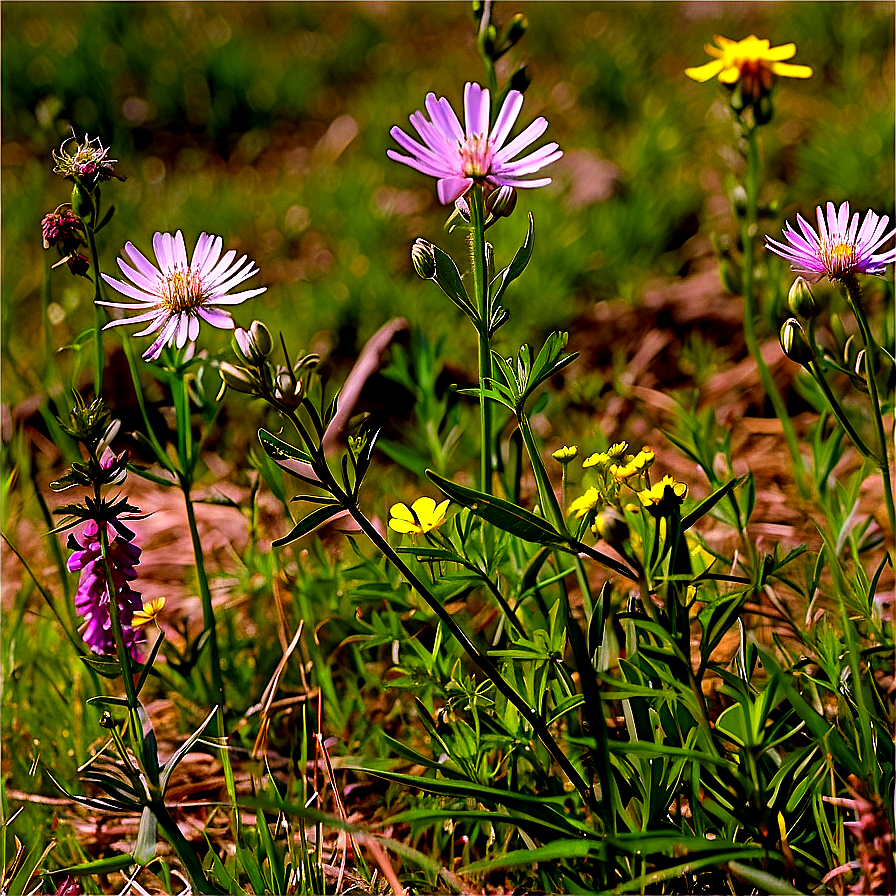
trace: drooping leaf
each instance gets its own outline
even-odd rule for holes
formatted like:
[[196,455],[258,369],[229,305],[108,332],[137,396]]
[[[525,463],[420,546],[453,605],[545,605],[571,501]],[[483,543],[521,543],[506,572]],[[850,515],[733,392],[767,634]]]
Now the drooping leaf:
[[315,530],[340,513],[344,512],[344,508],[340,505],[336,504],[321,507],[311,512],[296,524],[294,528],[286,535],[272,541],[272,547],[282,547]]

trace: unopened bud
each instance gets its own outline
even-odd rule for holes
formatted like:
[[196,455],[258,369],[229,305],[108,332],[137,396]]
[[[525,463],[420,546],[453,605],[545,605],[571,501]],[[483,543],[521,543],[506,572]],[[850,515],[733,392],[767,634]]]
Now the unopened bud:
[[855,373],[859,376],[863,376],[867,375],[866,366],[866,349],[861,349],[857,355],[855,365]]
[[505,185],[497,189],[490,192],[485,199],[485,208],[494,218],[509,217],[514,210],[517,202],[517,195],[516,190],[512,187]]
[[250,337],[253,342],[256,349],[261,356],[268,357],[271,353],[273,349],[273,343],[271,335],[268,329],[261,321],[254,320],[250,328]]
[[507,25],[505,40],[508,46],[512,46],[522,38],[528,28],[529,22],[525,15],[521,13],[516,13]]
[[768,123],[773,117],[773,105],[769,93],[763,93],[753,107],[754,120],[757,125],[763,125]]
[[264,361],[270,354],[273,348],[273,343],[270,333],[262,322],[255,320],[248,331],[239,328],[235,329],[233,339],[235,352],[250,362],[256,363]]
[[115,720],[109,711],[104,711],[98,722],[99,726],[107,730],[115,727]]
[[620,546],[625,543],[629,536],[629,528],[624,518],[615,508],[605,507],[597,516],[593,525],[593,532],[613,547]]
[[516,90],[523,94],[531,83],[531,77],[526,65],[522,65],[511,77],[509,83],[509,89]]
[[790,360],[805,366],[813,359],[813,354],[802,327],[795,318],[789,318],[782,327],[780,333],[780,341],[783,352]]
[[465,198],[462,196],[455,200],[455,209],[461,217],[466,223],[470,223],[471,219],[471,213],[469,205]]
[[433,244],[419,238],[412,247],[411,256],[412,263],[416,272],[421,278],[426,280],[431,279],[435,276],[436,270],[435,254]]
[[807,281],[802,277],[797,277],[790,289],[788,295],[788,306],[794,314],[804,318],[811,318],[817,315],[821,309]]
[[255,380],[249,372],[243,368],[231,364],[227,362],[221,362],[219,370],[220,374],[223,381],[227,386],[235,391],[245,394],[254,394],[256,389],[257,384]]
[[733,208],[738,216],[743,216],[746,212],[748,199],[746,191],[742,185],[738,184],[731,192],[731,200]]

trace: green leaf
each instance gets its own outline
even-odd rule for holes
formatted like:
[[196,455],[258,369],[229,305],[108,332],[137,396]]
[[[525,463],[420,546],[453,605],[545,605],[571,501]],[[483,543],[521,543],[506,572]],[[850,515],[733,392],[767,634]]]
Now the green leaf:
[[330,505],[321,507],[313,511],[298,522],[288,535],[276,539],[271,542],[273,547],[281,547],[292,542],[305,535],[310,533],[344,510],[341,505]]
[[133,856],[129,854],[120,854],[120,855],[99,859],[85,863],[70,866],[60,869],[54,873],[58,875],[64,875],[81,876],[99,874],[106,874],[121,870],[136,863]]
[[313,463],[313,459],[309,453],[282,440],[261,428],[258,433],[258,438],[267,454],[275,461],[286,459],[296,460],[309,465]]
[[[534,247],[534,217],[530,211],[529,216],[529,227],[523,244],[517,252],[509,265],[501,271],[492,282],[491,286],[494,290],[491,297],[491,305],[495,307],[501,299],[508,285],[522,274],[531,259]],[[498,287],[494,289],[495,283],[500,280]]]
[[160,787],[163,793],[167,787],[171,775],[176,767],[197,741],[211,720],[218,711],[218,707],[216,706],[199,727],[190,737],[172,756],[164,766],[160,778]]
[[146,865],[154,859],[156,851],[158,838],[157,833],[157,820],[149,806],[143,808],[133,855],[133,861],[140,865]]
[[711,510],[718,502],[735,488],[747,480],[748,476],[746,475],[730,481],[712,493],[706,498],[695,508],[682,518],[681,523],[681,530],[686,531]]
[[728,869],[734,876],[739,878],[767,893],[783,896],[804,896],[803,891],[795,888],[788,882],[769,873],[732,860],[728,862]]
[[[559,859],[580,859],[595,855],[600,858],[605,857],[607,847],[601,842],[578,839],[556,841],[538,848],[516,850],[494,859],[486,859],[474,862],[458,870],[462,874],[469,874],[498,869],[532,865],[542,861],[555,861]],[[499,820],[501,816],[493,816],[494,820]]]
[[431,470],[427,470],[427,477],[450,498],[499,528],[527,541],[547,546],[558,547],[566,544],[568,537],[561,534],[542,518],[514,504],[487,494],[459,485],[437,474]]
[[470,300],[456,265],[449,255],[437,247],[433,245],[435,260],[435,273],[433,278],[437,284],[445,293],[474,323],[478,321],[478,313],[472,304]]
[[[121,668],[118,660],[110,657],[100,656],[91,653],[82,655],[79,657],[85,664],[104,677],[114,680],[122,675]],[[135,671],[142,672],[144,665],[132,660],[131,665],[131,672]]]

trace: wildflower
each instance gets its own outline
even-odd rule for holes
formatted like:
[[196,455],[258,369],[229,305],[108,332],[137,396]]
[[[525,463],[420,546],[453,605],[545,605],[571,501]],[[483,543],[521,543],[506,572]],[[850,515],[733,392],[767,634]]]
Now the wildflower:
[[626,441],[622,441],[611,445],[607,452],[610,457],[615,459],[621,457],[628,449],[628,444]]
[[600,503],[602,499],[599,491],[594,487],[589,487],[585,493],[577,499],[571,503],[568,509],[568,513],[573,514],[579,519]]
[[608,452],[602,452],[593,454],[584,460],[582,464],[583,468],[588,468],[594,466],[599,466],[602,468],[609,466],[612,460]]
[[688,489],[686,484],[675,481],[672,477],[667,475],[662,480],[651,487],[638,492],[638,497],[643,505],[653,513],[661,513],[672,504],[680,505],[683,501]]
[[578,450],[578,446],[565,446],[552,453],[552,457],[560,463],[563,464],[567,464],[577,456]]
[[125,180],[113,170],[116,159],[108,158],[109,149],[103,147],[99,136],[92,140],[85,134],[84,143],[79,143],[73,129],[72,136],[63,141],[58,152],[54,150],[52,154],[55,164],[53,172],[78,184],[84,185],[88,190],[92,190],[97,184],[115,177],[120,180]]
[[134,612],[131,623],[134,628],[142,627],[154,621],[158,626],[158,617],[166,603],[166,597],[156,599],[152,600],[145,604],[143,608]]
[[797,47],[792,43],[772,48],[769,41],[752,35],[741,41],[734,41],[717,34],[714,38],[716,46],[707,43],[703,49],[715,59],[703,65],[686,69],[684,74],[699,82],[706,82],[717,75],[720,82],[730,87],[739,83],[745,104],[752,104],[771,91],[775,76],[806,79],[813,74],[810,66],[790,64],[783,61],[794,57]]
[[796,319],[791,317],[782,325],[779,336],[781,346],[783,352],[787,358],[802,365],[808,365],[814,358],[813,352],[802,327]]
[[447,99],[428,93],[425,102],[430,121],[418,110],[409,119],[423,142],[419,142],[397,127],[392,127],[391,134],[398,144],[411,155],[405,156],[391,149],[386,152],[390,158],[438,179],[437,192],[441,204],[449,204],[468,192],[474,182],[494,187],[538,187],[550,183],[550,178],[523,179],[560,158],[562,154],[556,143],[549,143],[521,159],[511,161],[544,132],[548,123],[540,116],[508,144],[504,144],[521,110],[523,97],[518,90],[510,90],[498,115],[494,126],[489,134],[490,108],[489,91],[474,83],[466,83],[464,94],[465,132]]
[[432,498],[424,496],[417,499],[409,508],[403,503],[394,504],[390,509],[389,527],[394,531],[405,534],[424,534],[438,527],[444,522],[449,504],[449,499],[437,504]]
[[796,277],[788,293],[788,306],[793,313],[807,319],[817,316],[821,312],[821,307],[814,295],[808,282],[802,277]]
[[849,202],[843,202],[838,210],[832,202],[828,202],[826,220],[821,206],[817,207],[818,232],[797,213],[797,219],[802,236],[786,221],[783,234],[789,246],[765,236],[767,248],[791,262],[791,270],[805,276],[810,282],[816,282],[826,275],[831,281],[842,281],[858,274],[882,275],[886,266],[896,260],[896,248],[880,253],[875,252],[896,233],[896,229],[885,232],[889,219],[868,210],[860,228],[858,211],[850,218]]
[[122,251],[133,267],[119,259],[119,267],[131,283],[117,280],[102,274],[107,283],[121,293],[136,300],[137,304],[98,302],[103,305],[142,312],[133,317],[112,321],[105,328],[146,321],[150,324],[136,335],[145,335],[158,332],[157,338],[143,355],[146,360],[155,360],[166,345],[176,344],[179,350],[189,341],[194,342],[199,334],[200,319],[220,329],[234,329],[234,323],[229,313],[217,306],[238,304],[265,291],[266,287],[230,293],[232,289],[257,273],[253,263],[244,256],[234,263],[236,252],[231,250],[221,256],[223,242],[222,237],[201,233],[193,253],[192,262],[188,263],[183,235],[180,230],[173,236],[169,233],[155,233],[153,247],[160,269],[151,263],[129,241]]
[[119,523],[88,519],[77,533],[70,535],[68,547],[75,552],[69,557],[67,568],[72,572],[80,570],[81,576],[75,599],[76,611],[87,620],[81,636],[95,654],[114,654],[116,649],[112,628],[109,586],[101,546],[101,525],[108,534],[108,548],[106,559],[115,589],[124,644],[134,658],[138,658],[138,644],[144,636],[133,628],[133,615],[143,607],[140,595],[129,586],[137,575],[135,568],[139,561],[141,549],[133,543],[134,533]]

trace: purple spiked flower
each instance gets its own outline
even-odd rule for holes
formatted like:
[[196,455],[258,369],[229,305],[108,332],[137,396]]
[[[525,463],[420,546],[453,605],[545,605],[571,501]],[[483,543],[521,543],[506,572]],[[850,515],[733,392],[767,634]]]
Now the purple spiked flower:
[[429,121],[420,110],[410,116],[410,121],[422,140],[422,144],[397,127],[392,127],[391,135],[410,157],[389,149],[386,154],[392,159],[438,179],[437,192],[441,204],[450,204],[467,192],[475,182],[495,187],[531,188],[550,184],[551,178],[523,179],[563,156],[556,143],[549,143],[519,160],[512,159],[542,135],[549,123],[540,116],[508,144],[504,144],[520,113],[524,96],[518,91],[510,90],[489,134],[490,98],[488,90],[475,83],[466,83],[464,94],[465,132],[447,99],[428,94],[425,101]]
[[783,234],[790,246],[766,237],[767,248],[791,262],[791,270],[815,282],[826,276],[832,281],[843,280],[858,274],[882,275],[887,265],[896,261],[896,248],[880,253],[878,249],[896,233],[896,229],[885,232],[889,219],[868,210],[860,228],[858,211],[850,218],[849,202],[844,202],[837,210],[832,202],[828,202],[826,220],[821,206],[817,207],[818,232],[797,213],[801,235],[786,221]]
[[136,304],[98,301],[98,304],[143,312],[132,317],[110,322],[105,328],[140,322],[148,322],[148,326],[135,335],[159,334],[143,357],[147,360],[157,359],[165,345],[175,344],[179,348],[197,339],[201,319],[220,329],[234,329],[234,323],[229,313],[218,306],[239,304],[265,291],[266,287],[230,293],[232,289],[257,273],[254,263],[243,256],[235,262],[236,252],[231,250],[221,256],[223,242],[222,237],[201,233],[193,253],[192,261],[188,263],[183,234],[179,231],[173,236],[169,233],[156,233],[153,238],[153,247],[159,268],[154,265],[129,241],[122,250],[130,265],[118,258],[119,268],[131,282],[120,281],[103,274],[107,283],[119,292],[135,300]]
[[[83,640],[96,654],[114,654],[116,650],[109,605],[110,595],[101,549],[100,525],[94,520],[87,520],[78,532],[70,535],[68,547],[74,551],[67,563],[69,571],[82,571],[75,598],[76,611],[87,620],[82,633]],[[115,587],[124,644],[134,659],[139,659],[138,643],[146,637],[131,625],[134,612],[143,607],[141,595],[133,590],[129,583],[138,577],[135,567],[139,562],[141,549],[133,543],[134,533],[122,525],[113,525],[107,529],[109,537],[107,559]]]

